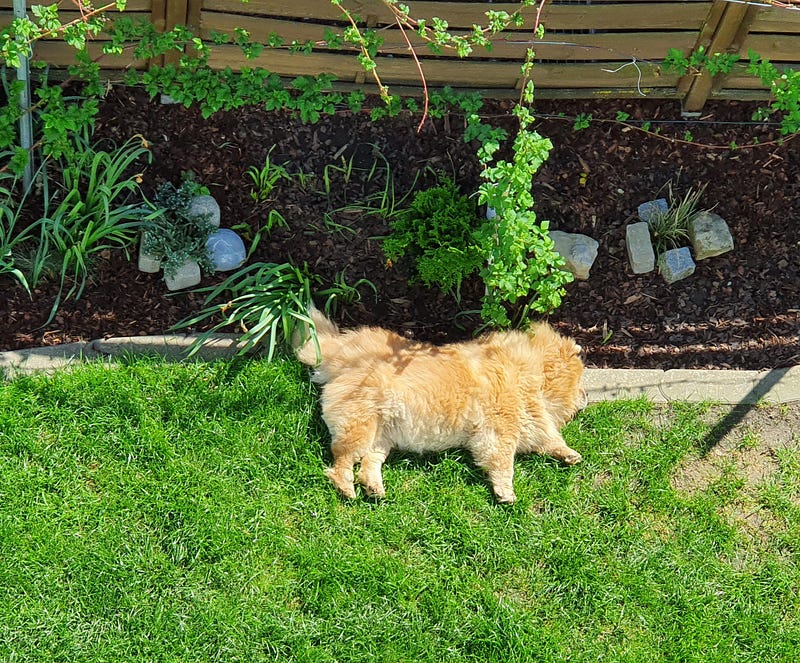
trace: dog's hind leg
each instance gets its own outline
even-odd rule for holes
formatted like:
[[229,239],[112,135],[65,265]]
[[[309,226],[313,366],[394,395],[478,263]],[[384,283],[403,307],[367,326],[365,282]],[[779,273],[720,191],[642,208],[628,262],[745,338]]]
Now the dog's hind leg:
[[332,432],[332,441],[331,448],[333,456],[333,466],[325,470],[325,474],[334,484],[342,495],[349,498],[355,498],[354,482],[355,478],[353,467],[371,452],[377,431],[377,423],[373,419],[365,421],[351,421]]
[[510,504],[516,502],[516,497],[513,487],[514,462],[516,447],[516,438],[512,436],[496,436],[492,434],[481,434],[479,439],[475,439],[469,446],[476,464],[485,470],[492,486],[493,491],[498,502]]

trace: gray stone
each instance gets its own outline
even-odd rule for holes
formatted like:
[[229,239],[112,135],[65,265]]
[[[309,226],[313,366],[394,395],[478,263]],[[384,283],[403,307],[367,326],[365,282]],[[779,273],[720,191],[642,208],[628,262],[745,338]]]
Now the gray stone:
[[661,198],[643,203],[637,207],[637,212],[638,216],[642,221],[647,222],[651,221],[656,215],[665,213],[669,210],[669,205],[666,199]]
[[220,227],[221,214],[219,205],[215,199],[209,195],[198,195],[193,198],[189,206],[189,214],[206,215],[213,225],[218,228]]
[[626,246],[630,263],[632,270],[635,274],[642,274],[652,271],[655,267],[655,256],[652,244],[648,223],[644,221],[627,225],[626,230]]
[[597,255],[599,243],[586,235],[567,233],[559,231],[550,231],[549,234],[555,245],[555,249],[565,260],[567,269],[579,280],[588,280],[589,272]]
[[763,371],[725,370],[697,370],[671,369],[666,371],[646,369],[585,369],[583,376],[583,385],[589,402],[627,398],[645,397],[654,402],[714,402],[731,404],[782,403],[800,402],[800,365],[789,368],[775,369]]
[[141,242],[140,242],[138,258],[138,270],[147,273],[157,273],[161,267],[161,259],[143,252]]
[[201,280],[201,271],[197,262],[193,261],[188,261],[172,276],[164,275],[164,280],[169,291],[179,290],[199,284]]
[[206,247],[215,271],[228,271],[237,268],[243,264],[246,259],[246,249],[242,240],[237,233],[230,229],[225,228],[221,228],[211,234],[207,241]]
[[689,237],[692,243],[696,260],[701,260],[730,251],[734,248],[733,238],[726,222],[718,215],[707,211],[703,211],[694,216],[689,223]]
[[658,261],[659,271],[667,283],[670,284],[687,277],[694,273],[696,265],[691,256],[691,253],[688,247],[680,247],[682,248],[671,249],[666,251],[659,256]]

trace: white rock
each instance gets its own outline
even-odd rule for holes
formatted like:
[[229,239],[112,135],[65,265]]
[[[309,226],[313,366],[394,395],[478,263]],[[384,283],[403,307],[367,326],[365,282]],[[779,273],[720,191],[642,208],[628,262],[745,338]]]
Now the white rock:
[[144,253],[140,241],[138,257],[138,270],[147,273],[157,273],[161,267],[161,259],[157,257]]
[[682,248],[670,249],[659,255],[658,262],[659,271],[667,283],[670,284],[687,277],[694,273],[696,265],[691,256],[691,253],[688,247],[680,247]]
[[167,288],[171,291],[178,290],[199,284],[201,280],[201,271],[198,263],[194,261],[188,261],[177,271],[175,275],[171,277],[165,274],[164,278]]
[[652,244],[648,223],[644,221],[627,225],[626,230],[626,246],[630,263],[633,273],[638,274],[646,273],[652,271],[655,267],[655,256]]
[[637,207],[637,211],[638,217],[643,221],[648,222],[656,216],[656,215],[665,213],[669,210],[669,205],[666,199],[661,198],[643,203]]
[[567,233],[560,231],[550,231],[549,234],[555,245],[555,249],[565,260],[567,269],[579,280],[588,280],[590,270],[597,256],[599,242],[585,235],[579,234]]
[[215,227],[219,228],[221,216],[220,208],[216,200],[211,195],[198,195],[193,198],[189,206],[189,214],[207,215],[207,217]]
[[707,211],[703,211],[694,216],[689,223],[689,237],[692,243],[696,260],[701,260],[730,251],[734,248],[733,238],[726,222],[718,215]]

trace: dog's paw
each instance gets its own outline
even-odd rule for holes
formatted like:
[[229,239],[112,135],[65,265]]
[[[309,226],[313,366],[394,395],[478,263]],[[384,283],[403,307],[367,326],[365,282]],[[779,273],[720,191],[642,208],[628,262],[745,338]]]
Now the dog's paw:
[[377,499],[381,499],[385,497],[385,489],[380,486],[364,485],[364,489],[368,497]]
[[517,498],[515,494],[512,490],[512,492],[500,494],[495,492],[495,496],[497,503],[502,504],[514,504]]
[[326,475],[336,487],[340,494],[349,499],[354,499],[356,496],[355,488],[352,482],[347,482],[342,479],[334,468],[327,468],[324,472]]
[[582,460],[582,456],[577,452],[573,451],[562,458],[563,462],[568,465],[574,465],[580,463]]

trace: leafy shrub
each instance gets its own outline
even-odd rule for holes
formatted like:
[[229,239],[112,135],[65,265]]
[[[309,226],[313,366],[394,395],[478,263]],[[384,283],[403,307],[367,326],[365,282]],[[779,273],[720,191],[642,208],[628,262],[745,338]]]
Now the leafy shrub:
[[152,257],[162,259],[162,265],[165,275],[172,277],[188,261],[196,261],[204,271],[210,272],[214,270],[206,245],[209,237],[216,229],[207,214],[190,213],[190,206],[198,183],[186,179],[179,188],[170,183],[164,183],[158,189],[154,197],[153,203],[155,210],[146,221],[142,238],[142,251]]
[[0,176],[0,180],[11,182],[10,186],[0,186],[0,276],[7,275],[14,279],[31,294],[28,282],[23,272],[20,268],[18,255],[16,255],[18,247],[27,240],[32,230],[30,227],[21,229],[17,227],[22,205],[15,202],[14,193],[17,178],[9,173],[4,173]]
[[[563,269],[564,260],[556,251],[548,233],[549,222],[537,221],[531,187],[533,177],[549,155],[552,143],[530,128],[534,118],[525,106],[519,105],[513,110],[521,125],[513,143],[513,157],[511,161],[495,160],[494,155],[507,135],[504,130],[487,127],[474,115],[470,117],[465,139],[479,141],[478,158],[484,168],[482,174],[483,182],[479,189],[479,202],[495,210],[495,217],[486,221],[476,234],[484,259],[481,275],[486,287],[481,314],[487,324],[500,327],[527,324],[529,311],[546,313],[558,307],[565,293],[564,286],[573,280],[572,274]],[[532,103],[532,87],[524,92]],[[513,319],[508,315],[513,309]]]
[[[73,150],[58,160],[48,160],[41,168],[61,172],[51,178],[42,178],[42,215],[15,238],[12,256],[20,267],[27,263],[28,283],[32,288],[50,275],[60,280],[60,287],[46,324],[52,320],[62,300],[73,296],[79,299],[87,283],[92,263],[96,256],[108,249],[126,250],[135,240],[147,211],[139,197],[138,174],[131,174],[130,170],[142,156],[150,159],[150,153],[141,136],[135,136],[120,147],[107,151],[95,148],[85,137],[73,136]],[[12,216],[16,220],[30,195],[29,191],[24,193]],[[3,234],[13,232],[13,223],[9,222]],[[5,217],[10,220],[10,209],[6,205]],[[9,259],[6,245],[6,264]]]
[[392,233],[383,243],[384,252],[389,261],[396,262],[404,258],[410,259],[414,266],[416,279],[428,286],[437,285],[445,292],[453,292],[458,298],[462,281],[477,270],[483,262],[483,257],[473,235],[480,224],[474,202],[459,192],[458,188],[452,180],[443,178],[438,186],[418,192],[415,196],[409,208],[391,223]]

